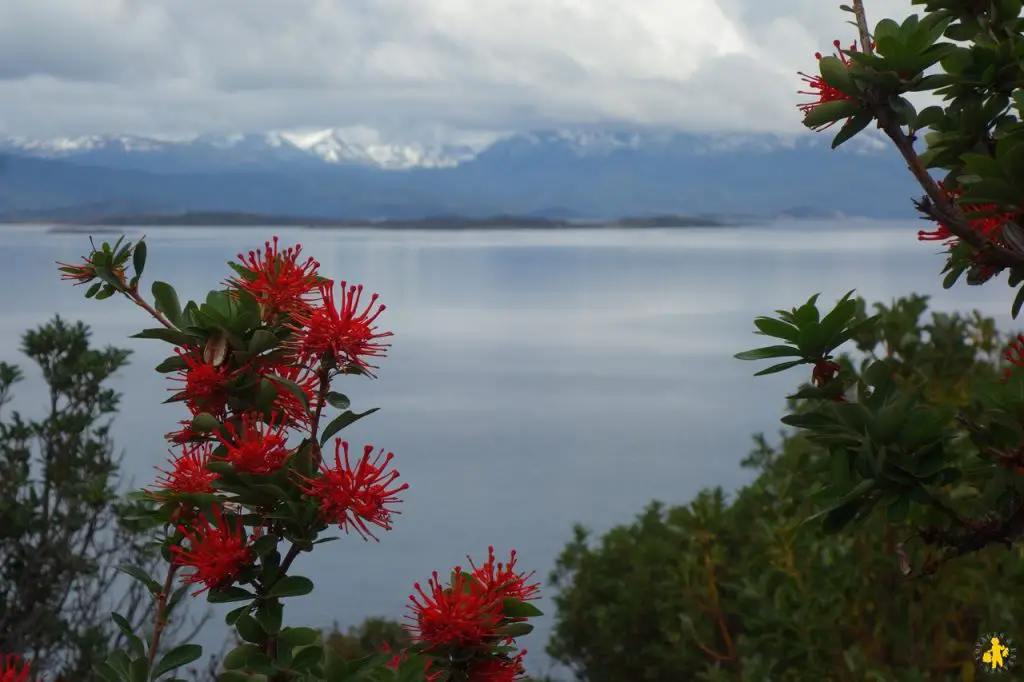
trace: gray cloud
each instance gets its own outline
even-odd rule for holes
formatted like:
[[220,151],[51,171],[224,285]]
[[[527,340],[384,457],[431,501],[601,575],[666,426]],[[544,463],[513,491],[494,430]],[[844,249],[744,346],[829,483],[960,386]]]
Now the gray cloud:
[[[813,69],[813,51],[827,51],[834,36],[851,42],[855,33],[836,3],[819,0],[631,0],[311,0],[0,0],[0,132],[25,135],[72,135],[105,132],[173,133],[364,125],[392,131],[437,127],[503,130],[546,124],[586,122],[634,122],[700,130],[799,131],[795,71]],[[908,0],[874,0],[869,7],[874,19],[910,13]]]

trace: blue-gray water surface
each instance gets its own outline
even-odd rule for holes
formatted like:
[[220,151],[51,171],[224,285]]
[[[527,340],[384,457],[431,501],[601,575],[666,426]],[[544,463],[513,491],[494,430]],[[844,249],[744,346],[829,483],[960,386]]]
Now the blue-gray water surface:
[[[358,409],[380,406],[383,410],[343,432],[347,439],[393,450],[403,479],[411,485],[394,528],[379,544],[348,537],[302,556],[295,569],[318,584],[313,595],[295,600],[285,619],[295,625],[354,625],[370,614],[400,618],[413,584],[495,546],[500,554],[517,548],[521,564],[545,579],[576,521],[598,532],[631,520],[652,499],[684,504],[702,487],[720,485],[732,491],[751,478],[740,466],[755,432],[777,433],[786,391],[805,377],[797,371],[758,379],[750,375],[764,364],[736,361],[732,354],[764,343],[753,333],[752,318],[801,303],[817,291],[826,305],[854,287],[869,300],[886,300],[912,292],[929,293],[937,310],[978,309],[1010,328],[1008,287],[941,289],[938,248],[916,241],[918,222],[849,221],[824,223],[774,223],[750,227],[671,230],[596,230],[471,232],[411,232],[182,228],[148,228],[149,256],[146,278],[170,281],[184,298],[200,298],[229,274],[225,262],[277,233],[321,261],[323,275],[367,285],[388,306],[381,323],[395,333],[390,355],[380,362],[379,380],[352,379],[339,386]],[[0,360],[20,362],[19,336],[57,314],[92,324],[95,342],[132,348],[132,364],[115,383],[125,396],[114,434],[125,454],[126,475],[147,485],[168,454],[161,436],[184,417],[181,405],[163,405],[168,383],[151,369],[171,351],[163,342],[126,338],[151,323],[125,300],[85,301],[84,290],[60,281],[54,261],[76,262],[89,248],[86,234],[50,234],[39,227],[0,228],[0,263],[7,287],[0,327]],[[31,415],[42,411],[42,384],[33,367],[16,398],[16,407]],[[536,673],[548,667],[542,651],[552,622],[549,614],[523,642]],[[218,609],[199,642],[218,652],[224,641],[223,607]]]

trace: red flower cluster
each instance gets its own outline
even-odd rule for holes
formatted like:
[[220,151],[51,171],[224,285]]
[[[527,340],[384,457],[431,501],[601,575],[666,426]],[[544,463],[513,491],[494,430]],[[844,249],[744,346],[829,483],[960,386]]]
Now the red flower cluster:
[[517,572],[515,568],[517,554],[515,550],[510,551],[510,558],[507,564],[496,562],[493,547],[488,547],[488,559],[480,568],[476,567],[471,558],[467,557],[473,569],[472,575],[485,589],[502,598],[512,598],[524,601],[532,600],[538,598],[539,583],[528,583],[535,573],[524,574]]
[[251,538],[246,538],[241,518],[237,519],[235,525],[230,525],[219,508],[213,508],[214,519],[211,523],[205,515],[199,515],[200,524],[192,524],[191,528],[180,524],[177,529],[188,543],[188,547],[172,546],[171,551],[177,565],[192,568],[192,573],[183,577],[184,584],[202,584],[202,588],[192,594],[195,596],[210,589],[220,589],[231,585],[237,578],[240,572],[252,564],[255,555],[250,542],[260,536],[261,530],[256,528]]
[[[798,94],[815,97],[814,101],[797,104],[798,109],[806,115],[820,105],[828,102],[853,99],[850,95],[832,86],[819,75],[812,76],[802,72],[798,72],[802,80],[809,85],[810,91],[798,91]],[[840,41],[836,39],[833,43],[838,57],[844,65],[849,66],[850,62],[848,57],[842,51]],[[817,129],[824,130],[834,125],[835,120]],[[815,54],[815,58],[820,61],[824,56],[820,52]],[[850,47],[850,51],[857,51],[857,46],[855,42]]]
[[[199,587],[193,594],[250,584],[261,597],[267,572],[284,575],[300,551],[328,524],[376,541],[375,530],[390,530],[399,494],[409,488],[391,466],[394,454],[368,444],[354,461],[347,442],[335,438],[334,462],[325,462],[319,443],[322,408],[341,405],[338,395],[329,393],[331,379],[340,374],[371,374],[370,359],[385,356],[391,332],[379,329],[376,322],[385,308],[374,294],[363,300],[363,287],[341,282],[337,293],[333,281],[319,277],[317,260],[301,258],[301,246],[280,249],[277,237],[263,249],[250,252],[231,265],[237,273],[210,300],[210,318],[228,317],[211,323],[202,315],[191,322],[211,334],[206,344],[185,341],[159,370],[175,370],[172,402],[183,402],[192,417],[166,437],[177,445],[166,469],[160,468],[153,499],[169,503],[169,524],[176,529],[168,546],[171,570],[183,567],[182,583]],[[412,598],[416,627],[410,627],[422,646],[397,654],[389,664],[394,669],[413,663],[428,682],[444,679],[452,662],[442,647],[464,648],[472,655],[457,666],[470,682],[511,682],[522,678],[524,650],[512,655],[514,638],[504,629],[538,613],[520,602],[536,598],[537,584],[515,569],[515,551],[506,564],[497,562],[491,547],[486,562],[466,573],[457,567],[453,585],[443,589],[435,572],[426,592],[417,583]],[[217,304],[225,294],[251,312],[255,300],[261,312],[248,329],[237,329],[240,318]],[[0,682],[25,682],[29,668],[10,656],[0,667]],[[61,265],[66,278],[81,284],[96,278],[95,268],[89,260],[82,266]],[[174,326],[132,290],[128,296],[174,333]],[[288,445],[291,428],[306,432],[299,450]],[[285,560],[272,549],[281,538],[293,541]],[[214,503],[199,510],[199,499],[174,496],[211,495]],[[160,594],[160,609],[168,596]]]
[[299,386],[306,398],[309,410],[298,397],[278,384],[278,389],[273,408],[280,413],[284,425],[308,429],[312,421],[310,411],[315,411],[319,403],[319,379],[315,371],[300,365],[269,362],[261,362],[256,369],[257,373],[273,382],[275,376],[292,382]]
[[183,443],[180,454],[171,460],[172,468],[169,472],[158,468],[162,475],[157,482],[161,488],[179,493],[214,493],[213,481],[217,479],[217,474],[208,470],[206,466],[210,459],[213,447],[210,443],[199,443],[193,444]]
[[247,292],[260,303],[264,322],[272,321],[283,315],[294,315],[301,312],[308,312],[312,306],[311,296],[317,290],[319,263],[311,257],[299,264],[302,245],[287,248],[283,252],[278,249],[278,237],[274,236],[272,242],[265,242],[266,250],[249,251],[248,257],[238,254],[237,258],[250,275],[230,278],[224,283],[236,290]]
[[334,292],[334,282],[329,280],[319,286],[324,305],[296,315],[296,322],[290,326],[295,335],[289,347],[300,362],[306,363],[329,354],[340,364],[348,363],[373,376],[369,370],[377,367],[369,364],[367,358],[383,356],[390,344],[378,343],[378,339],[390,337],[392,332],[379,332],[374,322],[387,307],[378,303],[378,294],[373,294],[363,311],[358,310],[363,290],[362,286],[350,286],[344,281],[340,283],[341,297],[340,302],[336,302]]
[[[410,595],[411,625],[407,626],[414,637],[428,651],[443,648],[451,648],[474,651],[484,651],[496,646],[512,644],[513,639],[501,632],[501,627],[525,619],[505,616],[505,599],[525,601],[537,598],[538,584],[529,582],[533,574],[521,573],[515,570],[516,554],[513,550],[507,564],[496,562],[493,547],[489,547],[488,561],[478,567],[469,559],[472,572],[464,572],[460,566],[455,568],[451,584],[447,587],[442,586],[437,571],[433,573],[426,590],[418,583],[413,586],[418,594]],[[488,655],[474,657],[467,671],[469,680],[501,682],[519,679],[523,672],[522,659],[527,651],[523,650],[514,657]]]
[[1000,381],[1005,384],[1012,376],[1015,370],[1013,368],[1020,368],[1024,367],[1024,335],[1018,335],[1014,340],[1009,343],[1008,347],[1004,352],[1003,356],[1013,367],[1008,367],[1003,370],[1003,376]]
[[[399,513],[386,506],[402,501],[395,496],[408,488],[408,484],[391,486],[399,476],[398,470],[385,472],[394,455],[389,452],[385,456],[382,449],[371,462],[370,456],[374,450],[373,445],[366,445],[362,456],[353,467],[349,455],[349,444],[336,438],[335,447],[334,468],[321,464],[321,476],[313,478],[299,476],[299,484],[303,491],[319,501],[321,517],[325,522],[335,524],[347,532],[351,526],[360,537],[377,539],[368,526],[373,525],[386,530],[391,530],[391,516]],[[344,451],[344,462],[341,455]]]
[[0,658],[0,682],[28,682],[30,671],[30,663],[22,661],[21,657],[15,654],[8,654]]
[[172,377],[172,381],[181,382],[180,394],[193,416],[203,412],[207,412],[219,418],[223,418],[227,405],[227,393],[223,385],[232,376],[225,365],[216,366],[203,360],[198,350],[176,348],[175,352],[187,366],[178,372],[178,376]]
[[[92,282],[97,276],[95,265],[90,258],[83,258],[83,263],[79,265],[74,265],[58,262],[59,269],[62,273],[61,280],[70,280],[76,286]],[[121,275],[123,279],[123,273]]]
[[502,656],[498,657],[489,657],[474,659],[470,664],[467,671],[467,679],[471,682],[514,682],[527,679],[522,661],[528,651],[525,649],[520,651],[512,658]]
[[287,446],[287,437],[278,415],[273,413],[268,423],[257,416],[248,413],[241,415],[241,426],[237,429],[230,421],[224,425],[229,434],[228,438],[217,433],[217,438],[226,450],[222,459],[232,464],[234,469],[239,472],[265,475],[278,470],[282,467],[292,452]]
[[[1002,236],[1002,231],[1006,224],[1015,218],[1014,213],[1001,213],[995,204],[972,204],[958,206],[964,213],[985,212],[991,214],[967,220],[970,227],[979,234],[993,240],[999,241]],[[948,246],[953,246],[959,241],[946,225],[939,224],[936,230],[930,231],[918,230],[918,237],[919,241],[943,241]],[[947,199],[951,202],[963,194],[963,189],[950,190],[941,182],[937,183]]]

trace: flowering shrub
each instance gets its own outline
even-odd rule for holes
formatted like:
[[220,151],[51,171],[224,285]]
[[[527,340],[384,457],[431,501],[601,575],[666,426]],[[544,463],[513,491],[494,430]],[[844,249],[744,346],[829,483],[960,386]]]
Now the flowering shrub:
[[[899,535],[891,556],[907,580],[934,572],[948,561],[996,544],[1011,547],[1024,535],[1024,379],[1018,371],[969,385],[969,399],[953,407],[937,392],[928,372],[902,366],[891,347],[884,357],[864,359],[859,371],[832,358],[842,346],[871,334],[883,322],[879,315],[861,317],[849,293],[826,315],[818,310],[816,295],[794,309],[754,320],[757,332],[780,342],[736,355],[745,360],[782,359],[757,374],[764,375],[810,363],[813,382],[789,397],[805,406],[781,420],[830,452],[829,481],[814,492],[829,505],[818,514],[828,532],[838,532],[852,522],[864,522],[879,508]],[[1024,53],[1022,49],[1022,0],[912,0],[923,10],[900,23],[884,18],[870,32],[862,0],[840,8],[853,14],[861,43],[828,58],[818,55],[819,75],[802,77],[813,100],[800,105],[806,127],[819,131],[845,119],[831,145],[836,148],[874,122],[900,153],[925,194],[915,207],[936,228],[918,232],[918,239],[945,246],[944,288],[951,288],[965,273],[967,285],[983,285],[1004,274],[1016,294],[1010,309],[1015,319],[1024,303],[1024,122]],[[904,95],[928,90],[943,101],[918,112]],[[1004,357],[1015,367],[1022,364],[1020,339],[1009,346]],[[926,150],[914,147],[923,132]],[[937,180],[931,173],[939,169],[946,172]]]
[[[85,297],[103,300],[119,293],[147,312],[159,324],[133,336],[169,343],[174,352],[155,368],[172,382],[170,402],[181,403],[189,415],[166,435],[173,454],[151,488],[132,494],[150,523],[165,530],[160,550],[168,566],[162,581],[136,566],[124,565],[121,570],[145,586],[155,602],[155,621],[148,632],[136,632],[120,613],[111,616],[130,644],[130,651],[115,651],[94,670],[105,679],[115,681],[176,680],[173,672],[201,657],[202,648],[191,643],[162,651],[161,636],[177,606],[190,594],[213,603],[240,603],[225,618],[242,643],[226,655],[220,680],[403,680],[501,682],[523,679],[523,651],[516,646],[516,638],[531,631],[539,585],[516,568],[516,552],[500,562],[491,547],[484,563],[456,567],[446,580],[435,571],[425,585],[415,584],[407,616],[412,645],[401,651],[384,651],[356,661],[345,661],[330,647],[324,649],[319,629],[283,625],[284,601],[313,592],[313,581],[291,571],[301,555],[334,538],[323,536],[331,526],[367,541],[391,529],[406,483],[399,483],[393,454],[368,444],[359,449],[336,437],[340,430],[375,411],[352,412],[349,398],[331,387],[342,376],[374,376],[374,361],[385,356],[392,334],[377,325],[386,307],[359,287],[322,278],[316,260],[302,257],[301,246],[280,249],[278,239],[230,264],[234,274],[202,302],[181,304],[174,288],[163,282],[152,283],[152,303],[138,289],[147,261],[147,243],[122,240],[93,249],[80,265],[59,264],[65,280],[88,287]],[[30,664],[10,655],[0,668],[0,682],[28,680]]]

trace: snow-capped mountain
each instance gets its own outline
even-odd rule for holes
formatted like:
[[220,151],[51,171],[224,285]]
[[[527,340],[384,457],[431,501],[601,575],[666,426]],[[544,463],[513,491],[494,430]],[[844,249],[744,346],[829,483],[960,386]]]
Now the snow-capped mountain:
[[[746,135],[695,135],[663,130],[640,130],[562,129],[509,134],[477,134],[420,142],[387,140],[370,128],[330,128],[312,131],[273,131],[261,133],[205,134],[181,138],[128,135],[96,135],[38,140],[21,137],[0,138],[0,152],[47,159],[64,159],[86,164],[162,172],[188,172],[233,169],[271,169],[287,166],[349,166],[394,170],[454,168],[482,157],[493,160],[533,158],[539,154],[582,159],[628,154],[658,157],[689,157],[724,153],[766,153],[799,145],[813,146],[822,140],[811,136]],[[866,133],[847,144],[849,149],[867,152],[880,145]]]
[[117,135],[41,140],[12,137],[0,142],[0,213],[50,215],[47,211],[73,211],[78,207],[132,207],[130,211],[233,211],[290,215],[370,218],[445,215],[570,215],[578,217],[608,217],[657,213],[704,214],[771,214],[799,207],[820,214],[836,212],[877,217],[914,215],[910,199],[920,193],[899,157],[867,131],[834,152],[829,147],[830,135],[706,135],[663,130],[581,127],[502,134],[427,135],[423,141],[388,138],[369,128],[280,131],[232,135],[208,134],[182,138]]
[[314,131],[272,131],[263,133],[205,134],[185,138],[149,137],[133,135],[96,135],[38,140],[21,137],[0,138],[0,151],[39,158],[75,160],[79,162],[157,170],[162,165],[168,170],[198,170],[204,167],[263,167],[286,163],[333,164],[377,167],[386,170],[451,167],[472,159],[490,139],[478,144],[427,142],[402,143],[383,140],[373,130],[328,128]]

